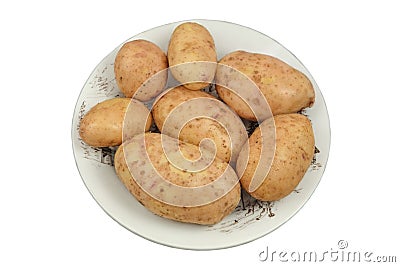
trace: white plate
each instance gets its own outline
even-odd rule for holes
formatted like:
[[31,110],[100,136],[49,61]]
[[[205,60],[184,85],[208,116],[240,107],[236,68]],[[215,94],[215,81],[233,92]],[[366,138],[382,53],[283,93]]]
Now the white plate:
[[[90,108],[100,101],[111,98],[121,94],[115,82],[113,67],[114,58],[120,46],[116,48],[101,61],[90,76],[85,84],[77,101],[73,118],[72,129],[72,138],[75,160],[81,176],[87,188],[99,205],[116,221],[129,230],[145,238],[164,245],[180,248],[202,250],[225,248],[240,245],[266,235],[290,219],[308,200],[317,186],[325,169],[330,145],[330,130],[328,114],[321,92],[311,75],[296,57],[279,43],[264,34],[243,26],[226,22],[207,20],[194,20],[207,28],[213,36],[216,44],[218,58],[238,49],[272,55],[280,59],[307,75],[312,82],[316,93],[316,100],[313,107],[305,110],[305,114],[311,119],[315,135],[316,146],[319,150],[305,176],[295,191],[282,200],[271,203],[257,201],[245,194],[237,209],[221,222],[213,226],[203,226],[181,223],[158,217],[147,210],[131,195],[117,177],[112,164],[112,148],[95,149],[88,146],[81,141],[78,134],[79,120]],[[174,28],[182,22],[177,22],[158,27],[139,34],[130,39],[146,39],[155,43],[166,52],[170,36]]]

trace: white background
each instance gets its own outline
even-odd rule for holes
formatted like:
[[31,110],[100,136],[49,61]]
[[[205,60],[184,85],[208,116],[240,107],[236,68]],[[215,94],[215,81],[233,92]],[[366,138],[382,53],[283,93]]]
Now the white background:
[[[271,263],[259,261],[258,254],[268,246],[272,250],[305,251],[310,250],[323,251],[337,248],[337,240],[346,240],[353,251],[372,251],[376,255],[396,255],[399,263],[398,241],[399,236],[399,149],[399,108],[400,72],[399,9],[394,1],[289,1],[171,1],[67,1],[3,1],[0,5],[1,138],[2,142],[0,200],[0,266],[137,266],[141,265],[212,266],[219,264],[226,266],[264,266]],[[297,56],[313,75],[325,97],[331,121],[332,141],[329,161],[322,180],[314,194],[301,211],[288,222],[272,233],[251,243],[234,248],[215,251],[190,251],[170,248],[147,241],[126,230],[108,216],[96,203],[86,189],[75,166],[70,136],[71,121],[76,100],[88,76],[105,55],[128,38],[147,29],[170,22],[196,18],[225,20],[244,25],[262,32],[277,40]]]

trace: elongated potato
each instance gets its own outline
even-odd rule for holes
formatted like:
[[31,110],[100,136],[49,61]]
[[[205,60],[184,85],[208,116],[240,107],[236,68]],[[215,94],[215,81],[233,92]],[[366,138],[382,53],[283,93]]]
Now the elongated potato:
[[[264,144],[261,134],[262,131],[268,132],[272,129],[271,124],[271,119],[264,121],[253,133],[249,139],[249,146],[250,150],[244,149],[240,152],[236,169],[239,176],[243,188],[251,194],[254,198],[265,201],[272,201],[280,199],[286,196],[294,190],[300,182],[308,168],[313,158],[315,144],[312,126],[310,121],[304,115],[296,114],[283,114],[274,116],[275,127],[276,131],[276,147],[271,167],[265,177],[258,177],[255,175],[257,166],[260,158],[262,148]],[[258,180],[263,182],[258,187],[250,190],[251,186],[252,180]],[[261,166],[265,168],[268,166]]]
[[[294,113],[304,108],[312,106],[315,99],[315,93],[312,85],[309,79],[304,74],[278,59],[268,55],[247,52],[245,51],[235,51],[223,57],[219,62],[219,64],[225,65],[233,68],[248,76],[259,88],[267,100],[273,115]],[[217,85],[226,78],[226,69],[218,67],[216,78],[216,90],[223,101],[238,113],[238,115],[249,120],[257,121],[252,111],[246,103],[234,93],[225,87]]]
[[164,135],[156,133],[147,133],[136,136],[119,147],[115,155],[115,169],[119,178],[136,199],[152,212],[162,217],[178,221],[199,224],[214,224],[220,221],[234,210],[240,199],[240,185],[234,171],[228,164],[217,158],[204,170],[196,172],[182,170],[170,162],[171,156],[167,158],[165,152],[177,142],[180,152],[189,160],[196,160],[200,155],[199,148],[191,144],[185,143]]
[[168,68],[167,58],[165,54],[158,46],[151,42],[146,40],[134,40],[124,44],[117,53],[114,64],[114,69],[117,85],[126,97],[132,97],[141,101],[147,101],[156,96],[163,90],[167,80],[167,73],[166,69]]
[[132,136],[149,130],[152,122],[152,118],[150,112],[144,104],[136,100],[127,98],[113,98],[99,103],[89,110],[82,119],[80,123],[79,134],[83,141],[89,145],[95,147],[101,147],[116,146],[121,144],[123,140],[123,133],[125,134],[124,138],[128,138]]
[[179,25],[174,31],[170,39],[168,50],[168,60],[172,75],[187,88],[193,90],[199,90],[209,85],[213,80],[215,75],[217,59],[216,50],[213,38],[206,28],[199,24],[191,22],[187,22]]
[[[231,160],[235,162],[241,147],[247,141],[247,132],[240,118],[223,103],[212,96],[202,91],[194,91],[186,89],[182,85],[168,91],[156,100],[153,106],[152,112],[154,120],[157,126],[163,133],[181,140],[198,146],[202,140],[206,138],[210,139],[215,143],[216,149],[216,156],[228,163]],[[212,143],[204,144],[206,149],[211,150]]]

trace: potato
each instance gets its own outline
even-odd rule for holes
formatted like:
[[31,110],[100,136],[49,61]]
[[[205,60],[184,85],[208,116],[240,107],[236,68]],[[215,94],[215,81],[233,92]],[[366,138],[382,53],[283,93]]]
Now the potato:
[[199,24],[191,22],[186,22],[176,27],[170,39],[168,50],[168,60],[172,75],[187,88],[193,90],[199,90],[209,85],[213,80],[215,75],[217,59],[216,50],[213,38],[206,28]]
[[82,140],[89,145],[95,147],[101,147],[116,146],[121,144],[123,140],[123,132],[124,134],[124,138],[128,138],[132,136],[149,130],[152,123],[152,118],[150,112],[144,104],[136,100],[127,98],[112,98],[99,103],[89,110],[84,116],[80,122],[79,133]]
[[[300,182],[308,168],[313,158],[315,145],[313,131],[311,123],[306,116],[299,114],[282,114],[274,117],[263,122],[253,133],[249,139],[249,146],[250,150],[245,148],[240,152],[236,168],[238,174],[243,188],[251,194],[254,198],[265,201],[272,201],[280,199],[286,196],[294,190]],[[273,119],[275,123],[276,145],[273,159],[269,171],[265,176],[255,175],[258,163],[262,169],[268,167],[259,162],[262,147],[265,148],[268,144],[269,133],[273,132]],[[253,179],[261,182],[257,186],[251,185]],[[261,132],[266,133],[266,139],[261,138]]]
[[183,222],[199,224],[214,224],[220,221],[234,210],[240,199],[240,185],[234,171],[228,164],[217,158],[204,170],[196,172],[180,169],[170,162],[171,157],[166,157],[165,151],[170,149],[175,143],[179,146],[175,152],[180,152],[189,160],[196,160],[200,155],[198,147],[158,133],[146,133],[136,136],[119,147],[115,155],[115,170],[121,181],[136,199],[152,212],[162,217]]
[[[198,146],[202,140],[206,138],[210,139],[216,144],[216,156],[228,163],[231,160],[235,162],[241,147],[247,141],[247,132],[240,118],[223,103],[212,96],[202,91],[193,91],[180,86],[167,91],[167,92],[155,100],[152,110],[153,118],[158,128],[163,133],[181,140]],[[211,143],[203,143],[204,147],[209,150],[213,149]]]
[[165,54],[158,46],[151,42],[146,40],[134,40],[124,44],[117,53],[114,64],[114,69],[117,85],[126,97],[132,97],[141,101],[147,101],[161,93],[167,81],[167,69],[168,67],[167,58]]
[[[235,51],[223,57],[218,63],[222,65],[231,67],[241,72],[247,76],[257,85],[268,102],[273,115],[294,113],[304,108],[312,106],[315,99],[315,93],[311,82],[304,74],[278,59],[268,55],[247,52],[245,51]],[[216,89],[219,95],[224,102],[237,112],[239,116],[249,120],[256,121],[256,118],[247,104],[235,94],[225,87],[217,84],[224,84],[227,72],[224,68],[219,66],[216,75]]]

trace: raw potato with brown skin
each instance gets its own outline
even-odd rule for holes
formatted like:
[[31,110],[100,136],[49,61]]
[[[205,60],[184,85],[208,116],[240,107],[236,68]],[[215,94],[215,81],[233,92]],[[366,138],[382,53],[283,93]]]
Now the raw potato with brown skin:
[[[213,38],[207,29],[203,26],[199,24],[191,22],[185,22],[176,27],[170,39],[168,50],[168,60],[171,72],[175,79],[184,84],[185,87],[191,90],[199,90],[209,85],[214,78],[216,69],[217,59],[216,50]],[[185,63],[197,62],[193,64],[185,64]],[[201,63],[203,62],[210,62],[208,63]]]
[[[141,101],[147,101],[156,96],[163,90],[167,80],[167,73],[166,69],[168,68],[167,58],[165,54],[158,46],[151,42],[146,40],[134,40],[126,43],[121,47],[116,56],[114,65],[114,69],[117,85],[127,98],[133,97]],[[150,83],[143,86],[142,85],[151,77]]]
[[[241,147],[247,141],[247,133],[243,124],[239,117],[229,110],[224,104],[208,93],[201,91],[194,91],[187,89],[182,86],[178,86],[169,90],[164,94],[157,98],[153,106],[152,112],[155,123],[162,133],[173,136],[170,131],[176,129],[175,127],[182,127],[178,137],[181,140],[198,146],[203,139],[208,138],[212,140],[216,146],[216,156],[228,163],[231,160],[235,162]],[[210,113],[214,113],[214,119],[205,117],[193,119],[187,122],[183,121],[184,115],[197,112],[205,116],[208,109]],[[224,121],[228,121],[227,129],[232,129],[230,135],[224,127]],[[215,104],[200,100],[203,98],[215,100]],[[170,116],[168,123],[170,123],[169,127],[162,127],[169,116]],[[184,109],[180,110],[175,110],[176,113],[172,113],[176,107]],[[190,103],[189,100],[196,100],[196,103]],[[223,109],[218,104],[227,108]]]
[[[250,185],[257,166],[261,148],[261,129],[267,125],[268,120],[264,121],[253,133],[249,139],[250,154],[245,148],[240,152],[236,170],[241,178],[241,184],[244,189],[250,193],[254,198],[265,201],[273,201],[278,200],[288,195],[295,189],[302,179],[311,163],[314,153],[315,144],[313,131],[311,123],[306,116],[299,114],[286,114],[274,116],[276,135],[276,146],[275,153],[270,170],[266,177],[262,177],[263,181],[260,186],[252,192],[249,192]],[[246,166],[246,160],[249,155],[248,162]]]
[[[123,127],[125,127],[124,132],[126,139],[134,135],[148,131],[152,123],[152,118],[150,112],[144,104],[136,100],[127,98],[112,98],[99,103],[90,109],[84,116],[80,122],[79,133],[82,140],[87,144],[94,147],[103,147],[116,146],[121,144],[123,140]],[[124,121],[126,114],[130,115]]]
[[[175,167],[168,161],[164,153],[161,141],[161,134],[155,133],[145,133],[144,137],[139,135],[130,140],[119,147],[115,155],[115,169],[118,176],[126,187],[136,199],[152,212],[162,217],[182,222],[209,225],[217,223],[234,210],[240,199],[240,185],[237,177],[235,173],[228,164],[217,158],[213,161],[211,165],[204,170],[199,172],[186,172]],[[193,188],[204,186],[215,180],[223,173],[226,168],[230,168],[231,177],[228,177],[231,181],[225,185],[231,189],[224,195],[220,196],[217,200],[204,205],[194,206],[182,206],[169,204],[157,198],[154,194],[161,196],[166,193],[171,199],[188,198],[192,198],[192,195],[185,196],[181,195],[175,195],[174,191],[169,190],[161,185],[153,183],[152,187],[154,191],[151,195],[138,184],[141,178],[143,182],[151,182],[154,177],[151,173],[149,165],[153,165],[156,170],[165,179],[171,183],[182,187]],[[188,143],[180,142],[179,145],[180,150],[187,159],[194,160],[198,158],[200,154],[198,147]],[[144,138],[146,150],[152,164],[145,164],[143,160],[146,156],[142,154],[140,138]],[[129,170],[128,165],[135,170],[138,168],[148,168],[139,172],[140,177],[132,177],[132,172]],[[168,143],[173,139],[169,137],[165,137]]]
[[[270,106],[273,115],[295,113],[304,108],[312,106],[315,100],[315,93],[312,84],[307,76],[280,60],[271,56],[267,55],[242,51],[235,51],[223,57],[219,63],[233,68],[248,76],[259,88],[267,100]],[[226,88],[218,85],[218,80],[222,79],[225,71],[217,71],[224,68],[221,67],[217,69],[216,78],[217,83],[216,88],[218,94],[224,102],[238,113],[241,117],[249,120],[256,121],[254,114],[249,107],[243,100]]]

